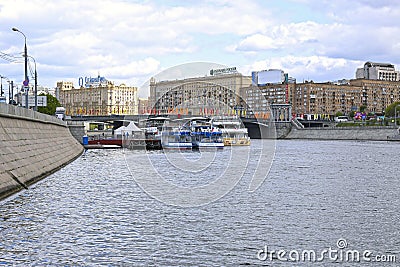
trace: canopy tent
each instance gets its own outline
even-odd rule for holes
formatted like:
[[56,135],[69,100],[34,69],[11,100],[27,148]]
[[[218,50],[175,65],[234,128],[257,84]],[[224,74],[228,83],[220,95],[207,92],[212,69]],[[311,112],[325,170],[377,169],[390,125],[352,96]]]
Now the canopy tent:
[[114,130],[114,135],[117,136],[119,135],[124,136],[136,136],[143,133],[143,132],[139,127],[138,128],[132,120],[127,126],[122,126]]

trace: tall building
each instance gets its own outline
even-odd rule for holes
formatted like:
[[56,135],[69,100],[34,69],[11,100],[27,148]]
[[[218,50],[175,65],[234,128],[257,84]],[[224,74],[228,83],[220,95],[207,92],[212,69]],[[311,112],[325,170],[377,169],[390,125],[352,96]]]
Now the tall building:
[[363,68],[358,68],[356,71],[356,79],[380,80],[389,81],[400,81],[400,72],[395,70],[395,66],[389,63],[384,63],[366,62]]
[[210,70],[210,76],[197,77],[178,80],[162,81],[156,81],[153,77],[150,81],[150,91],[149,104],[151,108],[151,113],[161,114],[172,113],[195,115],[230,114],[238,111],[243,103],[242,98],[240,95],[241,91],[240,88],[249,86],[251,83],[251,77],[242,75],[236,71],[236,67],[224,69]]
[[350,84],[354,87],[359,88],[359,92],[361,100],[361,105],[365,106],[368,112],[374,113],[378,113],[383,114],[386,107],[395,102],[400,101],[400,81],[375,80],[365,79],[357,79],[355,80],[351,80]]
[[67,115],[109,115],[113,114],[122,115],[134,115],[138,114],[138,96],[137,87],[130,87],[123,84],[117,86],[112,82],[107,80],[103,77],[98,76],[97,78],[85,78],[85,84],[83,84],[83,78],[79,78],[80,88],[75,88],[72,82],[57,82],[57,89],[60,103],[65,107]]
[[348,114],[352,111],[357,111],[362,105],[362,87],[356,85],[343,83],[339,84],[330,82],[322,83],[307,82],[296,84],[293,94],[293,105],[292,112],[298,116],[305,114],[313,114],[317,118],[331,118],[338,112]]
[[392,81],[361,79],[346,80],[338,83],[329,82],[321,83],[308,82],[300,83],[289,83],[286,90],[286,85],[278,85],[280,84],[261,86],[250,86],[242,89],[245,101],[249,108],[247,114],[254,113],[255,116],[264,118],[270,112],[269,108],[271,104],[280,105],[287,103],[291,104],[293,116],[302,116],[309,113],[313,118],[318,119],[333,118],[338,111],[347,115],[353,111],[359,111],[362,107],[367,113],[384,114],[386,107],[395,102],[400,100],[400,82]]
[[138,103],[138,114],[150,114],[150,109],[151,109],[149,105],[149,101],[148,98],[139,98],[138,101],[139,105]]
[[256,85],[252,85],[241,89],[244,100],[248,109],[246,112],[247,115],[253,114],[257,117],[264,118],[268,117],[270,112],[270,106],[274,104],[275,105],[291,104],[294,100],[293,95],[296,86],[297,85],[293,82],[285,84],[267,84],[258,86]]

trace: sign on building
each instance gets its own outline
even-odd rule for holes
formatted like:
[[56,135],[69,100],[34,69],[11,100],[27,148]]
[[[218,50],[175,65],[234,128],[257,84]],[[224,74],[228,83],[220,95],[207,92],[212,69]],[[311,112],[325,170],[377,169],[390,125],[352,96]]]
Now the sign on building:
[[281,84],[286,81],[285,80],[285,75],[283,71],[282,70],[278,70],[270,69],[271,70],[256,71],[252,72],[252,81],[253,85],[264,86],[262,85],[273,84]]
[[[47,106],[47,96],[37,96],[37,105],[38,107],[42,107]],[[28,98],[28,104],[30,107],[34,107],[35,105],[35,96],[29,95]],[[24,95],[22,98],[22,106],[26,106],[26,99]]]
[[231,67],[231,68],[215,69],[211,69],[210,71],[210,75],[213,76],[225,74],[228,74],[237,73],[237,71],[236,67]]

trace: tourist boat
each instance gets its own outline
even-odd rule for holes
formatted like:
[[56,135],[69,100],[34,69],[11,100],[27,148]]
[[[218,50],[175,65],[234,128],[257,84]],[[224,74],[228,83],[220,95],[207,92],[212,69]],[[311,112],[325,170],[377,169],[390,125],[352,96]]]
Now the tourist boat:
[[248,135],[248,131],[241,121],[239,117],[235,116],[219,116],[217,117],[213,117],[211,123],[215,126],[221,130],[222,134],[223,141],[225,146],[250,146],[250,138]]
[[166,121],[170,120],[169,118],[165,117],[152,117],[145,120],[144,121],[145,125],[142,129],[144,130],[146,142],[146,148],[149,149],[162,149],[161,136],[162,138],[162,129]]
[[162,148],[170,148],[187,149],[191,149],[192,147],[191,132],[188,130],[178,127],[179,128],[175,128],[163,129],[161,138]]
[[222,137],[222,133],[219,128],[212,126],[208,118],[204,118],[200,119],[199,118],[195,119],[191,119],[190,122],[191,135],[193,148],[224,148],[224,143]]

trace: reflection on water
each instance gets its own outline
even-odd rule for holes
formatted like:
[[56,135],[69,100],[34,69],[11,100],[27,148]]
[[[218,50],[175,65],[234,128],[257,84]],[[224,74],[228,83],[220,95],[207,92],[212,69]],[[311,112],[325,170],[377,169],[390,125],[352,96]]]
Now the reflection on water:
[[[192,266],[286,265],[282,262],[260,261],[256,253],[266,245],[274,250],[309,249],[321,250],[328,247],[335,247],[338,238],[345,238],[350,248],[362,250],[368,249],[378,253],[390,253],[399,255],[400,241],[399,212],[400,200],[398,152],[400,144],[380,142],[296,141],[278,141],[274,163],[268,177],[255,193],[248,190],[254,169],[251,165],[256,165],[251,155],[249,165],[236,186],[222,198],[207,205],[191,208],[182,208],[164,204],[146,194],[131,175],[145,175],[148,171],[141,162],[147,158],[144,151],[90,150],[74,162],[30,188],[0,204],[0,265],[39,266]],[[195,174],[172,168],[162,151],[149,152],[158,171],[166,173],[169,181],[178,185],[201,186],[215,180],[215,174],[227,164],[229,157],[235,156],[235,148],[225,148],[214,155],[209,168],[201,169]],[[200,155],[190,151],[180,155],[195,162]],[[252,140],[252,154],[261,144],[261,140]],[[131,161],[128,169],[125,157]],[[189,169],[198,166],[185,166]]]

